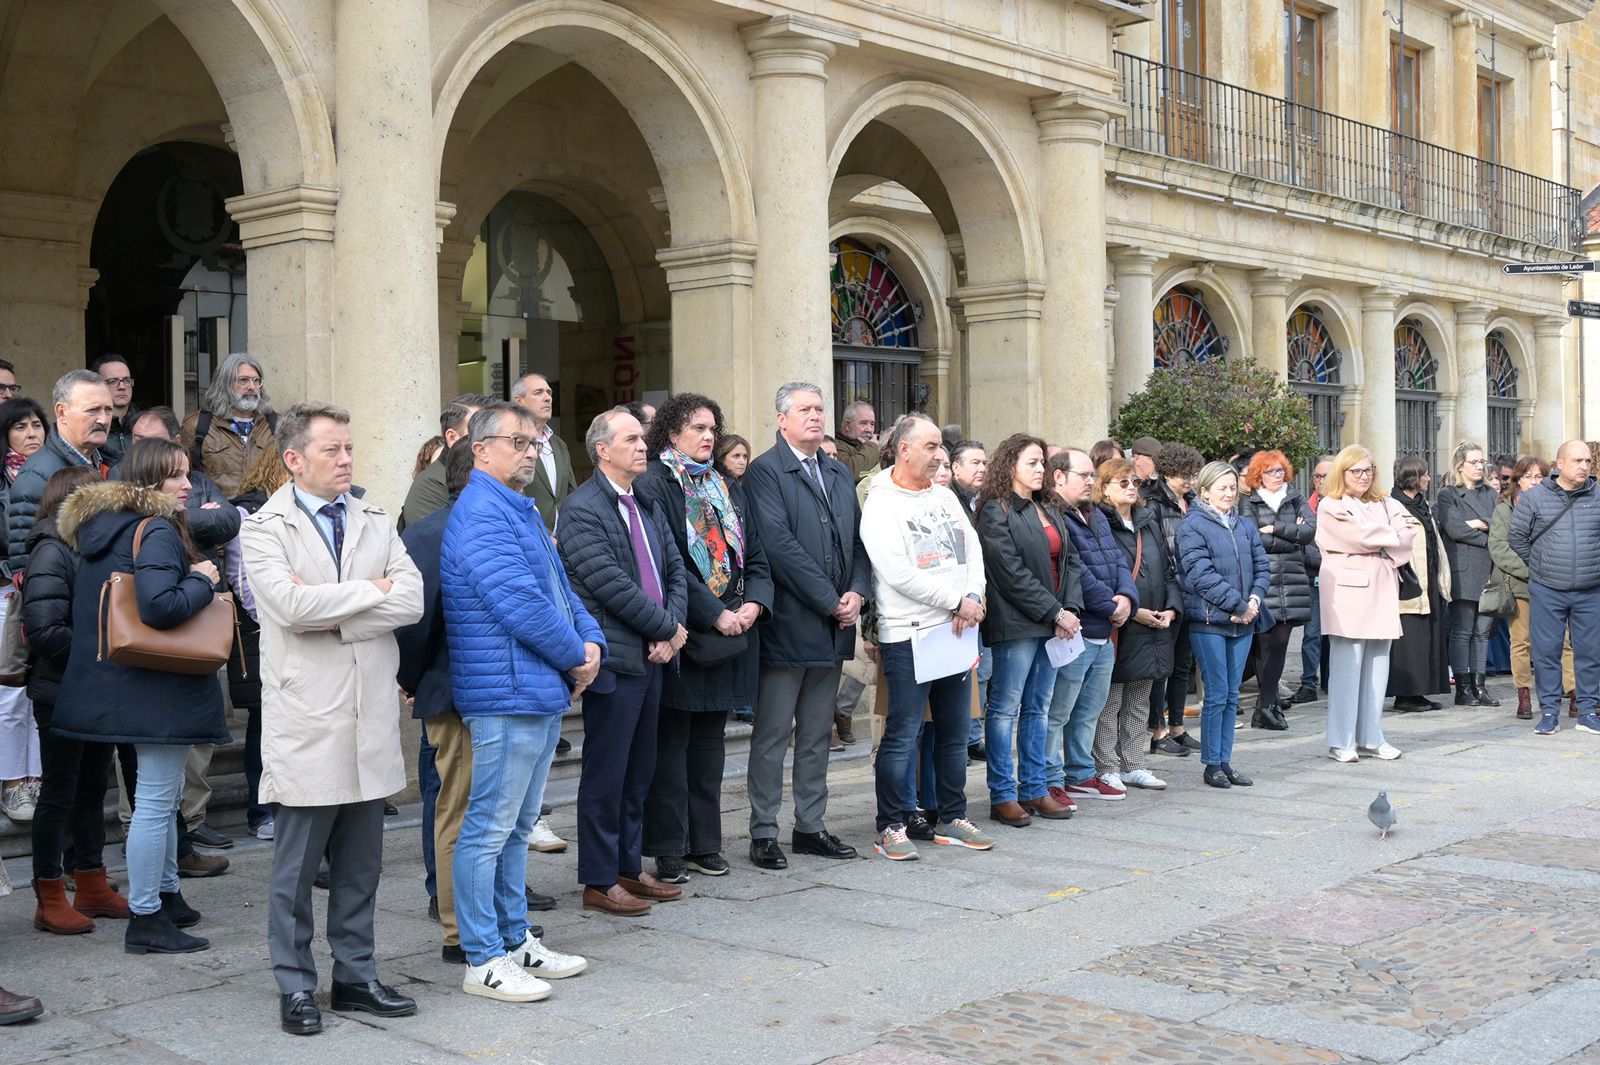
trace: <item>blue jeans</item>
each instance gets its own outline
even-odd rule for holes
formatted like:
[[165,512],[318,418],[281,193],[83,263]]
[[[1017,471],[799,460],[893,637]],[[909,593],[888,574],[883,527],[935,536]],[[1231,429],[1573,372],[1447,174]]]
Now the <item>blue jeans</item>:
[[[994,666],[986,694],[984,722],[987,752],[987,780],[992,804],[1039,798],[1046,793],[1045,762],[1046,717],[1057,673],[1048,660],[1042,637],[999,642],[988,649]],[[1017,759],[1013,762],[1013,742]]]
[[1564,639],[1570,629],[1577,703],[1581,715],[1595,714],[1600,696],[1600,647],[1593,635],[1600,627],[1600,588],[1561,592],[1530,580],[1529,623],[1532,664],[1539,705],[1543,716],[1559,716],[1563,685],[1562,662]]
[[180,890],[177,867],[178,833],[177,812],[182,798],[185,765],[190,748],[186,745],[135,744],[138,768],[132,815],[128,829],[126,850],[129,880],[128,901],[133,914],[144,916],[156,913],[161,907],[160,892],[174,893]]
[[464,718],[472,739],[472,786],[453,860],[454,900],[462,947],[472,965],[482,965],[523,941],[528,929],[526,898],[527,838],[539,816],[545,785],[560,734],[561,714],[542,715],[475,715]]
[[436,802],[441,786],[435,762],[435,750],[429,741],[425,726],[422,730],[418,755],[418,783],[421,794],[422,808],[422,853],[425,870],[425,887],[430,898],[436,897],[436,856],[434,831]]
[[1302,670],[1298,687],[1318,692],[1322,669],[1322,640],[1319,590],[1314,583],[1311,598],[1311,614],[1302,631],[1301,654]]
[[1227,636],[1217,633],[1191,630],[1190,639],[1204,684],[1201,724],[1202,763],[1208,767],[1229,763],[1234,743],[1235,719],[1239,704],[1239,689],[1252,641],[1251,635]]
[[915,679],[910,640],[879,645],[888,693],[888,710],[877,755],[876,772],[877,828],[880,832],[890,825],[903,825],[916,797],[906,789],[907,769],[916,752],[925,709],[930,712],[935,739],[937,810],[939,820],[948,823],[966,816],[966,742],[972,679],[970,670],[919,685]]
[[[977,698],[979,707],[987,707],[987,688],[993,673],[993,653],[987,645],[981,645],[979,662],[977,669]],[[969,725],[968,744],[972,746],[985,742],[986,729],[983,714],[972,718]]]
[[1510,673],[1510,643],[1509,624],[1507,618],[1495,618],[1491,627],[1487,650],[1486,669],[1487,673]]
[[1108,640],[1101,643],[1087,643],[1083,654],[1059,670],[1049,708],[1046,742],[1048,784],[1057,787],[1083,782],[1097,775],[1092,749],[1099,716],[1107,703],[1115,660],[1116,647]]
[[907,759],[906,784],[906,794],[912,797],[916,808],[927,811],[937,811],[934,729],[931,722],[924,721],[920,729],[913,756]]

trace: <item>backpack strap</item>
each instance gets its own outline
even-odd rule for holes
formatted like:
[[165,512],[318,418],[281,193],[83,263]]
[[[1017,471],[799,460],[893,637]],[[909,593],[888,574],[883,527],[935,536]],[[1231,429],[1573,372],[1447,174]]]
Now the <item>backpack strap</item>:
[[213,419],[212,411],[202,409],[196,422],[195,435],[191,450],[191,469],[203,469],[202,450],[203,442],[211,427]]

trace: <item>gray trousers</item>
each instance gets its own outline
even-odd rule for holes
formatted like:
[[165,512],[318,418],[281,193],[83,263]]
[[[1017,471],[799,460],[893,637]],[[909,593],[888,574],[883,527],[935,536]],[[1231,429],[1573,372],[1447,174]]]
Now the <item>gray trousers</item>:
[[332,978],[339,983],[362,984],[378,979],[374,959],[374,909],[383,849],[383,799],[359,803],[312,807],[279,806],[275,818],[275,851],[269,886],[268,943],[275,978],[282,994],[317,989],[317,973],[310,945],[314,932],[312,886],[323,854],[327,852],[330,868],[326,934],[334,961]]
[[1390,640],[1368,640],[1331,636],[1328,661],[1329,687],[1326,739],[1328,747],[1339,749],[1376,749],[1384,743],[1382,715],[1389,670]]
[[795,831],[813,833],[823,831],[827,799],[828,749],[842,666],[827,667],[796,669],[763,669],[760,676],[747,773],[747,788],[750,804],[750,834],[752,839],[778,838],[777,818],[783,795],[783,764],[792,729],[795,747],[792,780]]
[[1098,775],[1129,772],[1145,767],[1149,735],[1147,729],[1150,707],[1151,680],[1137,680],[1111,684],[1106,706],[1098,718],[1093,745],[1093,755]]

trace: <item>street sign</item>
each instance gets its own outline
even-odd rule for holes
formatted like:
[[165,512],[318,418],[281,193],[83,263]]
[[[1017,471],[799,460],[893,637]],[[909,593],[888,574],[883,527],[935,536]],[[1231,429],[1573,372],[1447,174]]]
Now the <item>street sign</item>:
[[1596,260],[1580,260],[1572,262],[1540,263],[1508,263],[1501,268],[1506,275],[1524,274],[1572,274],[1595,271],[1597,266]]
[[1595,319],[1600,319],[1600,302],[1573,300],[1569,300],[1567,304],[1567,313],[1572,317]]

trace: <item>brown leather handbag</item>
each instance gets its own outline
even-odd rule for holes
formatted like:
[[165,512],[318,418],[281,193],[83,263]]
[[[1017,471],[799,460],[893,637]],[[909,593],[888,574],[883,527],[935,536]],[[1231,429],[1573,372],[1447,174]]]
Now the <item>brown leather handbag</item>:
[[[97,661],[107,660],[129,666],[171,673],[199,675],[215,672],[228,660],[234,647],[238,624],[230,592],[216,593],[208,605],[180,624],[168,629],[158,629],[145,624],[140,615],[133,573],[113,572],[103,584],[99,604],[99,635]],[[154,518],[145,518],[136,529],[132,555],[136,564],[146,527]]]

